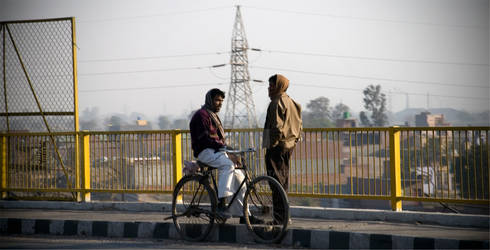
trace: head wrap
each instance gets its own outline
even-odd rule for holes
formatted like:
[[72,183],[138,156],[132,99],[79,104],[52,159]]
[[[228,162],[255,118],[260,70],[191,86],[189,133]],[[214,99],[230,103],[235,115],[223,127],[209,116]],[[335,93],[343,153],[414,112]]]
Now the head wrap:
[[205,104],[201,107],[209,110],[212,110],[214,112],[215,109],[212,96],[211,94],[212,90],[209,90],[206,95],[205,98]]
[[213,99],[211,93],[213,89],[207,92],[205,99],[205,104],[201,107],[203,108],[208,112],[210,116],[212,121],[217,128],[218,130],[218,136],[223,139],[224,142],[225,140],[225,136],[224,129],[220,120],[219,116],[216,114]]
[[269,93],[269,97],[272,99],[279,96],[287,91],[289,85],[289,81],[287,78],[280,74],[277,74],[276,77],[276,81],[272,83],[272,87]]

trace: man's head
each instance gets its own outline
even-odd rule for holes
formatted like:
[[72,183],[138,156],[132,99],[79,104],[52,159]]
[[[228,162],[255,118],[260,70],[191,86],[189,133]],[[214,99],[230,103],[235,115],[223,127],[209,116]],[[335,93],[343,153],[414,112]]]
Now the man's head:
[[224,92],[219,89],[216,88],[212,89],[206,94],[205,107],[216,113],[218,113],[220,110],[222,106],[225,96],[225,92]]
[[272,76],[269,79],[269,84],[268,93],[270,98],[281,95],[283,93],[285,93],[288,88],[289,84],[289,80],[285,77],[283,75],[277,74]]

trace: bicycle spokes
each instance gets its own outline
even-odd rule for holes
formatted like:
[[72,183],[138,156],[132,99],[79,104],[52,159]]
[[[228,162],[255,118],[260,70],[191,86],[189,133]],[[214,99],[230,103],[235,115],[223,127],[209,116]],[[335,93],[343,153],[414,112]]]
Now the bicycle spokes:
[[287,229],[287,221],[289,218],[289,208],[287,198],[284,191],[278,182],[270,177],[266,176],[262,176],[253,180],[247,191],[244,204],[248,205],[249,216],[245,215],[248,229],[249,229],[258,241],[268,243],[277,242],[281,240]]
[[174,222],[177,230],[182,236],[184,239],[196,241],[204,239],[209,233],[214,223],[215,199],[214,191],[206,183],[200,183],[200,178],[197,176],[186,176],[176,186],[175,190],[174,190],[172,210]]

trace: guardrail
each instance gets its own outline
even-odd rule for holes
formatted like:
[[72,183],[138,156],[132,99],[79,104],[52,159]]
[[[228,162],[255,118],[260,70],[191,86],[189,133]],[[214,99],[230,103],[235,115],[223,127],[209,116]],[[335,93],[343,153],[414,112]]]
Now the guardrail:
[[[337,128],[303,129],[302,139],[295,148],[290,164],[289,195],[304,197],[390,200],[393,210],[402,210],[402,200],[411,201],[449,202],[484,204],[489,204],[489,127],[427,127],[421,128],[392,127],[388,128]],[[9,133],[0,135],[1,175],[0,190],[3,196],[45,199],[71,199],[90,200],[91,193],[171,193],[174,185],[182,177],[182,160],[193,160],[189,130],[154,131],[83,132],[75,133]],[[265,175],[264,151],[261,147],[262,129],[236,129],[226,131],[229,145],[238,148],[255,148],[258,152],[247,159],[252,175]],[[80,164],[75,164],[77,147],[81,154]],[[52,136],[59,150],[55,154]],[[78,136],[81,147],[75,146]]]

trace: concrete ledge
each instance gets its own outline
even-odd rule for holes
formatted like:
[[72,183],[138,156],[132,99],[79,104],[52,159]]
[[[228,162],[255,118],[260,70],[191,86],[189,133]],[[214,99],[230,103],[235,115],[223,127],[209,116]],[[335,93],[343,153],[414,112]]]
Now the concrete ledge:
[[398,212],[386,210],[360,209],[332,208],[308,207],[295,206],[290,208],[291,210],[292,217],[313,218],[318,218],[332,220],[350,220],[377,221],[394,222],[409,223],[418,222],[424,224],[461,227],[468,227],[489,228],[490,216],[486,215],[458,214],[450,213],[420,212],[404,211]]
[[[448,226],[463,227],[489,228],[490,216],[486,215],[458,214],[451,213],[417,212],[407,211],[397,212],[386,210],[360,209],[332,208],[310,207],[294,206],[290,208],[291,212],[291,217],[308,218],[318,218],[331,220],[368,221],[379,221],[409,223],[418,222],[424,224]],[[40,201],[0,201],[0,209],[44,209],[67,210],[123,211],[134,212],[171,212],[171,203],[166,202],[158,203],[132,202],[84,202],[80,203],[76,202]]]
[[43,209],[66,210],[84,210],[107,211],[112,211],[145,212],[171,212],[171,203],[156,203],[134,202],[82,202],[48,201],[10,201],[0,200],[0,209]]
[[[398,249],[449,249],[454,248],[489,249],[489,241],[473,241],[433,238],[426,238],[377,234],[347,232],[323,230],[290,229],[280,245],[286,246],[312,248],[355,249],[385,249],[389,248]],[[0,220],[0,234],[26,234],[75,235],[93,237],[148,238],[161,239],[179,239],[172,223],[126,222],[92,221],[50,220],[5,218]],[[214,241],[236,243],[255,243],[244,225],[228,225],[216,225],[208,237],[207,241]]]

